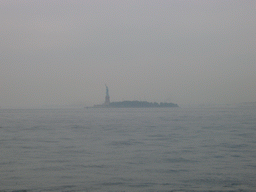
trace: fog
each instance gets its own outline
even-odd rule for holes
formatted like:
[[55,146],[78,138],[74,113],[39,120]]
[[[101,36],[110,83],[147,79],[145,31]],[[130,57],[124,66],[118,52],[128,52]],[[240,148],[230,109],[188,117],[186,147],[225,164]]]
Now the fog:
[[104,102],[105,96],[105,83],[109,87],[110,101],[137,100],[146,100],[150,102],[172,102],[181,105],[216,104],[229,104],[256,101],[256,43],[256,16],[255,12],[256,4],[254,0],[178,1],[154,0],[126,1],[63,0],[47,1],[22,0],[16,1],[0,0],[0,108],[38,108],[48,106],[64,106],[73,105],[90,106]]

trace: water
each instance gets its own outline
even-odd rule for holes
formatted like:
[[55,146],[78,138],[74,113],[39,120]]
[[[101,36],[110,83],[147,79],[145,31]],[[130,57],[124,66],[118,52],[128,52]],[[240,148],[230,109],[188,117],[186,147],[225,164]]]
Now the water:
[[44,109],[39,110],[9,109],[0,109],[0,191],[21,191],[28,192],[61,191],[65,192],[78,191],[208,191],[256,191],[256,108],[188,108],[116,109],[100,109],[91,108],[87,109]]

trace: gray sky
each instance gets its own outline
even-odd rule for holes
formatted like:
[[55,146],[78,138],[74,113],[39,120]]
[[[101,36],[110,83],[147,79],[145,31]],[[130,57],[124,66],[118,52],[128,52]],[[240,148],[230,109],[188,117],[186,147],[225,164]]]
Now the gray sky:
[[256,101],[256,13],[256,0],[216,0],[212,1],[204,0],[187,1],[147,0],[113,0],[109,1],[83,0],[37,0],[22,0],[16,1],[0,0],[0,104],[1,108],[10,107],[40,107],[46,105],[59,105],[82,104],[89,106],[104,102],[105,92],[105,84],[109,85],[110,101],[135,100],[146,100],[152,102],[172,102],[180,105],[209,104],[229,104]]

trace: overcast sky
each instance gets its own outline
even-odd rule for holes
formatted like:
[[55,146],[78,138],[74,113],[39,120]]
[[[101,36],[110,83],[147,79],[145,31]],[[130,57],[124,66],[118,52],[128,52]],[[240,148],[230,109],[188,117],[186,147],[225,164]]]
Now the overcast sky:
[[211,104],[229,104],[256,101],[256,0],[193,0],[188,1],[158,0],[75,0],[18,0],[14,1],[0,0],[0,104],[1,108],[12,107],[37,107],[55,105],[61,105],[82,104],[86,106],[103,103],[105,98],[105,83],[109,87],[110,101],[135,100],[146,100],[152,102],[172,102],[180,105]]

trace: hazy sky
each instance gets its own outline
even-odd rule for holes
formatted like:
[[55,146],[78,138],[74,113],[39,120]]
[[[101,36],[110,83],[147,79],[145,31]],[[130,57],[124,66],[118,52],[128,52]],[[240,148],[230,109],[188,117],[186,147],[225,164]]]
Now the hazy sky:
[[152,102],[172,102],[181,105],[208,104],[230,104],[242,102],[256,102],[256,0],[250,0],[193,0],[188,1],[160,0],[68,0],[17,0],[13,1],[5,0],[0,0],[0,104],[1,108],[10,107],[39,107],[47,105],[59,105],[82,104],[89,106],[96,104],[103,103],[105,98],[105,84],[109,86],[110,101],[135,100],[146,100]]

